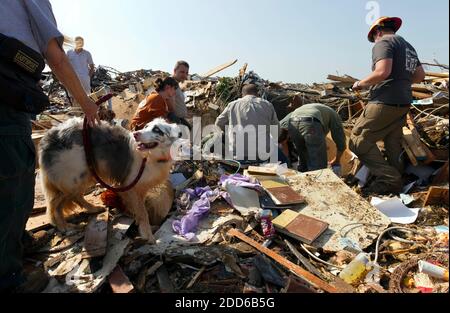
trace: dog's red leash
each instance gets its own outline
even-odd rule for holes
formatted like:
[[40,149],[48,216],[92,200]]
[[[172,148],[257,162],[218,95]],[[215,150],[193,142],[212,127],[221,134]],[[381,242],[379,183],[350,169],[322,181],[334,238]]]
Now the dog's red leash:
[[[91,128],[88,123],[87,118],[84,118],[83,129],[82,133],[83,135],[83,140],[85,155],[88,167],[91,173],[100,185],[105,188],[113,192],[117,193],[121,193],[126,192],[132,189],[138,183],[142,176],[145,169],[147,159],[145,157],[143,160],[138,174],[131,184],[125,187],[116,188],[109,185],[101,179],[95,170],[94,161],[94,156],[92,152],[91,134]],[[111,93],[99,99],[95,104],[99,105],[107,101],[112,98]]]

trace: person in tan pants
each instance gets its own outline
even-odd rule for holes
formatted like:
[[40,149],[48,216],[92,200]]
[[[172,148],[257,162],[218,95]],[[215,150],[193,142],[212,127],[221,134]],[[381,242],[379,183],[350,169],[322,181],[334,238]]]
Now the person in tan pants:
[[[376,42],[373,51],[373,73],[366,78],[354,84],[353,90],[357,91],[366,88],[370,88],[369,101],[353,130],[350,140],[350,148],[358,157],[361,162],[368,167],[375,178],[374,182],[369,186],[368,191],[379,194],[399,194],[403,187],[401,174],[403,169],[401,141],[403,134],[402,129],[406,122],[406,117],[413,99],[411,85],[423,81],[425,73],[414,48],[401,36],[396,35],[402,24],[402,19],[394,17],[392,18],[384,17],[376,21],[370,30],[368,37],[370,42]],[[385,157],[377,146],[377,141],[384,141],[385,151]]]

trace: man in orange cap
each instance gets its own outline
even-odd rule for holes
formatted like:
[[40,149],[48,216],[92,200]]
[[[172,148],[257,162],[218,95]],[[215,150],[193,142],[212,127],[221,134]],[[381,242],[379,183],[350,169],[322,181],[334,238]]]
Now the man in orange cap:
[[[396,34],[402,24],[402,19],[394,17],[384,17],[377,20],[371,28],[368,37],[369,41],[375,43],[373,50],[373,72],[366,78],[355,83],[353,87],[355,91],[370,88],[369,102],[354,128],[351,136],[350,145],[351,150],[357,155],[361,162],[367,166],[376,179],[369,187],[368,191],[380,194],[399,193],[402,189],[401,173],[403,168],[400,157],[402,150],[401,145],[402,129],[406,122],[406,117],[413,99],[411,84],[422,82],[426,75],[415,50],[404,38]],[[376,145],[377,141],[384,141],[385,150],[385,157]]]

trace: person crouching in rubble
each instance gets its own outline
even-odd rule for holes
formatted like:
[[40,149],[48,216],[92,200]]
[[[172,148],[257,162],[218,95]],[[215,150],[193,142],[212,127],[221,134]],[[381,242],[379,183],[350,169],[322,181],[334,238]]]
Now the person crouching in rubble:
[[173,77],[168,77],[164,79],[158,78],[155,82],[156,87],[154,92],[149,95],[146,100],[141,103],[136,112],[130,126],[131,130],[138,131],[144,128],[148,123],[157,118],[163,118],[168,119],[169,113],[174,112],[173,101],[170,100],[176,96],[176,92],[179,87],[178,83]]
[[281,130],[279,141],[282,144],[286,143],[289,138],[291,138],[299,156],[299,162],[298,171],[305,172],[319,170],[327,168],[328,164],[326,138],[327,134],[331,131],[332,137],[337,147],[337,155],[335,159],[330,162],[330,166],[339,166],[342,155],[346,148],[346,138],[341,119],[335,110],[323,104],[316,103],[304,105],[288,115],[280,122]]
[[23,267],[24,242],[26,242],[25,229],[26,223],[34,205],[35,169],[36,154],[31,135],[30,114],[39,114],[49,105],[48,98],[36,87],[45,66],[45,60],[56,76],[74,96],[81,106],[89,122],[93,126],[98,119],[97,107],[85,92],[62,48],[64,37],[58,30],[50,2],[46,0],[29,0],[25,1],[9,0],[0,0],[0,153],[0,292],[40,292],[49,279],[43,271],[38,270],[24,274]]
[[[169,112],[168,116],[168,120],[174,123],[184,125],[191,129],[191,125],[187,121],[188,112],[187,107],[185,101],[185,96],[181,88],[178,88],[175,97],[168,100],[173,107],[173,112]],[[180,84],[184,82],[188,79],[190,66],[186,61],[178,61],[175,66],[172,77]]]
[[[254,164],[259,164],[267,162],[265,158],[261,159],[261,156],[268,156],[265,151],[260,151],[260,144],[265,140],[265,150],[269,148],[274,152],[280,162],[285,163],[288,161],[286,157],[277,146],[276,139],[273,139],[270,131],[272,127],[279,129],[279,121],[276,113],[273,104],[259,97],[258,96],[258,87],[253,84],[246,84],[242,89],[242,98],[230,103],[216,120],[215,124],[229,139],[229,151],[233,153],[233,158],[243,163]],[[252,125],[256,133],[254,137],[247,133],[246,128],[252,129]],[[268,157],[273,158],[270,154]]]
[[[382,195],[394,193],[400,193],[403,187],[401,174],[403,167],[401,156],[402,152],[401,141],[403,135],[402,130],[413,99],[411,84],[421,82],[425,77],[425,73],[414,47],[396,33],[402,25],[402,19],[395,17],[391,18],[383,17],[376,21],[370,30],[368,37],[370,42],[376,42],[373,51],[373,73],[366,78],[355,83],[353,87],[354,91],[370,88],[369,101],[353,130],[350,141],[350,148],[358,157],[361,162],[369,168],[372,175],[376,177],[375,181],[368,187],[367,191]],[[383,141],[387,158],[387,162],[377,145],[377,141]]]

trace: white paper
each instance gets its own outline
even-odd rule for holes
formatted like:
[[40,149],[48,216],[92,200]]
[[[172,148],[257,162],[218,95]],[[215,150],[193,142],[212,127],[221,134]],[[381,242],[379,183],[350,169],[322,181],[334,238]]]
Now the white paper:
[[390,219],[393,223],[402,224],[410,224],[414,223],[417,219],[420,209],[418,208],[409,208],[405,206],[399,198],[381,199],[382,198],[373,197],[370,203],[374,206]]
[[232,203],[234,208],[241,213],[241,215],[245,217],[251,215],[258,213],[261,209],[258,194],[256,191],[250,189],[232,185],[233,184],[227,184],[226,188],[231,198]]
[[404,205],[408,206],[410,204],[415,201],[417,200],[413,197],[413,196],[405,194],[400,194],[400,198]]
[[359,185],[361,188],[365,186],[367,183],[367,182],[370,172],[369,168],[365,166],[363,166],[357,173],[355,176],[359,181]]

